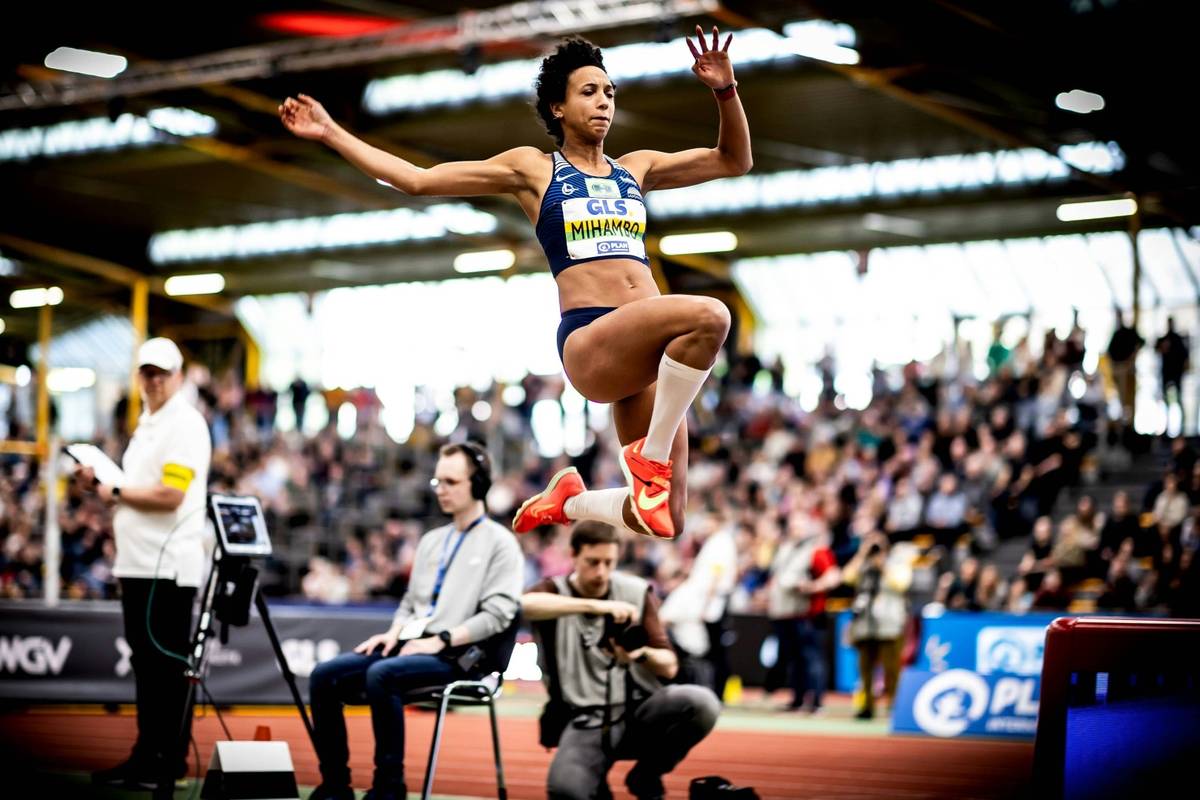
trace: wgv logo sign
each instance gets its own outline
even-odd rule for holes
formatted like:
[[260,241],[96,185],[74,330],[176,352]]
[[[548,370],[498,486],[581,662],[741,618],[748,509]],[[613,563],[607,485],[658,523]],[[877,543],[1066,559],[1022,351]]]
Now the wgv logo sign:
[[939,673],[907,669],[902,676],[893,721],[893,730],[923,733],[942,738],[950,738],[962,735],[1015,736],[1032,736],[1036,730],[1039,678],[1010,676],[997,677],[983,676],[969,670],[953,669]]
[[41,636],[22,637],[18,636],[8,637],[0,636],[0,671],[13,674],[24,673],[31,675],[61,674],[72,645],[70,637],[61,637],[56,645],[46,638]]

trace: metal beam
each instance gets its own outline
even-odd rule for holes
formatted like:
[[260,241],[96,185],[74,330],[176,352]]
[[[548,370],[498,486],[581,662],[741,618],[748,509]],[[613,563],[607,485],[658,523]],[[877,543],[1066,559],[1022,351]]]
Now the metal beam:
[[[1135,332],[1139,332],[1141,317],[1140,287],[1142,275],[1142,265],[1139,244],[1139,235],[1141,226],[1140,211],[1136,211],[1129,219],[1128,234],[1130,238],[1132,253],[1132,327]],[[1131,368],[1130,380],[1132,384],[1131,397],[1131,406],[1127,411],[1123,408],[1123,413],[1127,413],[1128,420],[1131,426],[1136,418],[1138,377],[1136,368]]]
[[128,434],[132,434],[137,425],[140,414],[140,387],[138,381],[138,373],[137,352],[146,339],[148,330],[148,283],[144,278],[133,283],[130,310],[130,320],[133,331],[130,380],[127,402],[126,429]]
[[665,295],[670,294],[671,290],[662,267],[661,259],[655,253],[648,253],[648,260],[652,275],[660,294]]
[[38,322],[39,355],[36,380],[36,425],[35,432],[38,456],[45,459],[49,446],[50,409],[48,383],[53,307],[47,303],[39,309]]
[[39,448],[36,442],[21,440],[0,440],[0,454],[10,454],[30,456],[37,456],[39,453]]
[[10,234],[0,232],[0,244],[35,258],[103,278],[113,283],[134,287],[138,281],[146,281],[150,292],[186,304],[227,315],[232,315],[232,305],[228,300],[212,295],[175,296],[167,295],[162,277],[153,277],[116,263]]
[[[384,209],[394,207],[394,203],[365,183],[349,183],[306,168],[280,162],[264,156],[252,149],[209,137],[177,137],[176,144],[185,149],[200,153],[208,157],[245,167],[269,176],[318,193],[342,197],[368,207]],[[210,84],[199,87],[207,94],[231,101],[243,108],[278,118],[278,100],[259,93],[238,87],[219,84]],[[160,63],[141,59],[137,54],[118,48],[108,48],[144,65]],[[27,73],[49,77],[58,74],[51,70],[32,66],[25,69]],[[421,163],[409,158],[420,166],[429,166],[433,160],[425,158],[428,163]],[[378,147],[382,144],[360,137]],[[394,153],[398,148],[388,146]]]
[[454,53],[470,45],[529,40],[712,13],[720,8],[719,0],[536,0],[480,11],[466,10],[451,16],[428,19],[361,36],[288,40],[265,45],[244,47],[157,64],[135,64],[114,79],[95,79],[71,76],[52,82],[29,82],[18,85],[13,92],[0,96],[0,111],[73,105],[211,84],[269,78],[289,73],[380,62],[433,53]]
[[179,145],[205,154],[213,158],[235,164],[302,187],[318,193],[342,197],[371,208],[388,209],[396,207],[385,194],[372,190],[365,181],[361,188],[304,168],[282,163],[264,157],[252,149],[211,138],[190,137],[178,140]]
[[[732,281],[729,263],[711,256],[699,255],[670,255],[662,257],[672,262],[677,263],[723,281]],[[661,255],[656,243],[651,249],[657,254]]]
[[[200,87],[208,94],[232,101],[244,109],[265,114],[278,119],[278,104],[276,99],[239,87],[213,84]],[[365,142],[422,168],[433,167],[440,160],[423,150],[400,144],[370,133],[355,132],[355,136]],[[464,198],[473,206],[485,209],[499,218],[521,229],[525,228],[526,219],[506,197],[482,197]],[[359,184],[346,184],[316,173],[309,173],[317,176],[313,188],[324,184],[336,193],[342,193],[346,187],[350,187],[350,193],[356,196],[364,196],[364,189],[359,188]],[[379,207],[393,208],[395,204],[385,201],[382,195],[370,194],[368,204],[385,204]],[[286,180],[291,179],[290,173],[267,171],[275,176]],[[252,156],[266,163],[275,163],[255,153]],[[299,171],[297,167],[287,165],[288,170]],[[247,164],[256,169],[255,164]]]

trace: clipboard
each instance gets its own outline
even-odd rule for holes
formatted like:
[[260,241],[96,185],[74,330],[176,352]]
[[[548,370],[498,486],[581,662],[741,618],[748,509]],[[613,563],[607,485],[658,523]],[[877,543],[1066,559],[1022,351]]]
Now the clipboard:
[[98,482],[114,486],[122,486],[124,481],[124,474],[121,468],[114,462],[100,449],[89,443],[78,443],[64,446],[62,451],[82,466],[91,467]]

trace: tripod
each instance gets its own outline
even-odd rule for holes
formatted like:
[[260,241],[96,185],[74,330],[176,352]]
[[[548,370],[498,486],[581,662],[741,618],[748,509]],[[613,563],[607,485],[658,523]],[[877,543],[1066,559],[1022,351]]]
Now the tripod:
[[194,712],[196,687],[201,681],[206,667],[209,640],[218,632],[214,625],[218,623],[221,644],[228,643],[228,626],[243,626],[249,623],[251,602],[256,607],[268,635],[279,667],[315,750],[316,746],[313,725],[296,683],[295,677],[288,664],[270,616],[268,606],[257,586],[258,570],[253,567],[249,557],[224,553],[222,546],[214,550],[208,579],[202,596],[200,613],[189,652],[188,687],[178,734],[181,753],[187,750],[190,723]]

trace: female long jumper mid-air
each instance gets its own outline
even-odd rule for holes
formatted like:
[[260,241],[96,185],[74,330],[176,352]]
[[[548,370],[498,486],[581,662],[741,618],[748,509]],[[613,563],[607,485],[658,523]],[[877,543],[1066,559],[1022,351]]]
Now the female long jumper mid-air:
[[[719,300],[697,296],[659,295],[645,251],[646,214],[642,195],[650,190],[683,187],[746,173],[752,164],[749,130],[728,54],[732,33],[721,48],[716,26],[710,44],[698,25],[696,44],[689,38],[695,76],[713,90],[720,116],[717,146],[670,153],[640,149],[615,160],[604,155],[604,142],[614,120],[616,86],[607,78],[600,49],[577,37],[564,41],[543,60],[536,86],[537,112],[560,149],[550,155],[534,147],[517,147],[483,161],[449,162],[423,169],[361,141],[334,122],[321,104],[304,94],[287,98],[279,110],[284,125],[297,136],[325,143],[366,174],[410,195],[438,196],[514,195],[533,224],[557,283],[562,316],[557,344],[566,374],[581,395],[594,402],[611,403],[628,488],[587,491],[574,467],[556,473],[546,490],[524,502],[513,522],[519,534],[539,526],[589,518],[670,540],[681,530],[686,500],[686,411],[699,391],[729,331],[729,312]],[[672,462],[684,466],[673,473]]]

